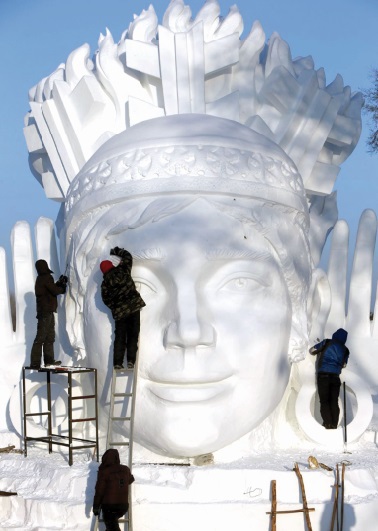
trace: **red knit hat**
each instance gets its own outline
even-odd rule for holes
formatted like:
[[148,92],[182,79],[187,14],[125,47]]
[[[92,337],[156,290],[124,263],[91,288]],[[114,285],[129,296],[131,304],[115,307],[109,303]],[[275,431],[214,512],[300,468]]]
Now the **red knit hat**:
[[114,267],[113,263],[109,260],[105,260],[100,263],[100,268],[103,274],[107,273],[109,271],[114,268]]

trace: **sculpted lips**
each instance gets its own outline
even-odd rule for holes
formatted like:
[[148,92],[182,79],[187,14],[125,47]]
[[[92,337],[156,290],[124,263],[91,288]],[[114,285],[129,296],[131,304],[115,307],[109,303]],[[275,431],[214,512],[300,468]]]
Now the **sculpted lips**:
[[171,402],[197,402],[210,400],[225,393],[229,392],[234,388],[235,382],[235,378],[231,376],[221,380],[208,382],[162,383],[151,381],[148,382],[148,388],[152,394],[163,400]]

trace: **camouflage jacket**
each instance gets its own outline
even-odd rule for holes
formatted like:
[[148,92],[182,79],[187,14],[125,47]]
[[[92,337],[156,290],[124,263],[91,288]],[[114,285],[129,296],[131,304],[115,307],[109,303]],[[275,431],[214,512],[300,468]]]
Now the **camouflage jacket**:
[[133,313],[142,309],[146,305],[139,293],[136,289],[135,284],[131,276],[132,260],[131,254],[127,250],[122,250],[122,255],[120,252],[121,261],[118,266],[105,273],[101,286],[101,294],[104,304],[110,308],[114,320],[118,320],[124,318]]

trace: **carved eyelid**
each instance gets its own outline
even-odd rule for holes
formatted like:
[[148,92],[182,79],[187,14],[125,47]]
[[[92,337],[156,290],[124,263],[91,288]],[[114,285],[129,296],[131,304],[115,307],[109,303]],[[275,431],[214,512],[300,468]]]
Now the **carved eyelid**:
[[232,282],[239,280],[247,280],[254,282],[258,285],[262,287],[268,287],[272,284],[271,280],[270,275],[263,275],[265,276],[240,271],[229,275],[221,281],[219,282],[218,289],[222,289]]
[[231,264],[224,264],[220,266],[214,277],[216,283],[217,289],[221,289],[229,282],[239,279],[247,279],[255,282],[261,286],[268,288],[273,284],[274,272],[274,265],[270,261],[258,262],[252,262],[248,261],[248,263],[236,261]]
[[141,287],[142,285],[145,286],[155,293],[157,292],[157,288],[153,283],[149,281],[144,278],[137,276],[134,277],[134,282],[138,291],[140,291],[139,286]]

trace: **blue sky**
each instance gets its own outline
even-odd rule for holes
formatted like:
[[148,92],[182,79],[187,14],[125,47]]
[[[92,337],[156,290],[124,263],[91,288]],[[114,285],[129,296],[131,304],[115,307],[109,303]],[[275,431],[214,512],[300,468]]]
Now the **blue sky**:
[[[11,229],[17,220],[27,220],[33,226],[40,215],[56,219],[59,204],[47,199],[42,188],[29,171],[27,150],[23,135],[23,118],[29,109],[28,90],[55,69],[60,63],[65,62],[70,52],[85,42],[89,43],[93,54],[96,50],[99,34],[109,28],[116,42],[133,18],[134,13],[138,14],[150,4],[145,0],[0,0],[0,73],[1,77],[0,90],[1,121],[0,126],[0,181],[1,185],[0,204],[0,244],[9,254]],[[237,4],[244,20],[244,37],[249,31],[255,19],[261,22],[267,38],[275,31],[289,43],[293,57],[312,55],[317,68],[324,67],[329,84],[338,72],[353,91],[371,86],[371,69],[378,66],[378,49],[376,36],[378,24],[378,0],[238,0]],[[378,212],[378,155],[373,156],[367,153],[366,140],[368,133],[367,117],[363,116],[363,130],[360,142],[351,156],[343,165],[335,187],[338,191],[339,205],[339,217],[348,220],[354,238],[359,216],[364,208],[372,208]],[[156,0],[153,4],[160,20],[170,1]],[[194,17],[205,0],[188,0]],[[219,0],[222,16],[226,16],[233,1]]]

